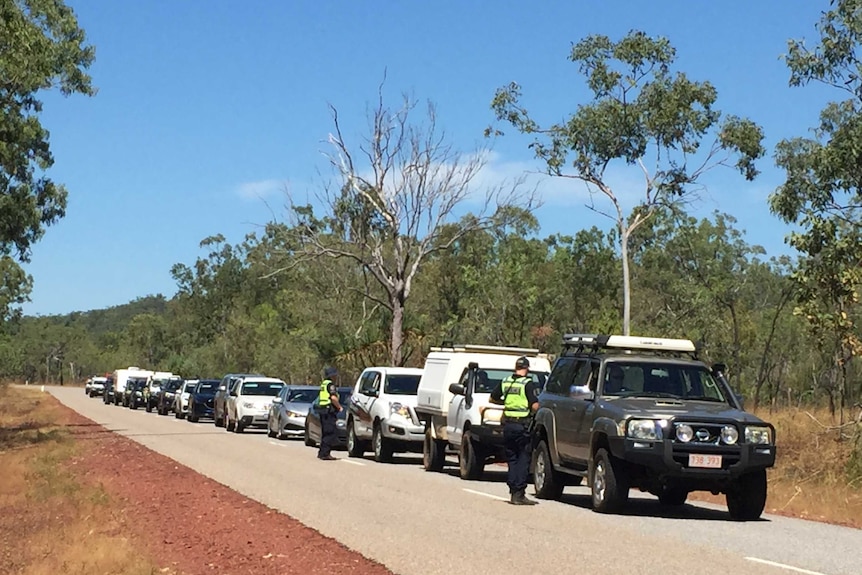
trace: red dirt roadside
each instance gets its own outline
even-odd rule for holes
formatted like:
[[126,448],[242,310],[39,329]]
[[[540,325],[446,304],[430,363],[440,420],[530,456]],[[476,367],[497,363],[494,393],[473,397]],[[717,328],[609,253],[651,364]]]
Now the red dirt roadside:
[[327,574],[392,575],[388,569],[292,518],[245,497],[227,487],[137,443],[104,428],[63,406],[69,413],[70,428],[80,448],[76,456],[66,464],[82,482],[102,486],[110,497],[121,526],[121,534],[134,539],[136,546],[165,571],[179,572],[191,575],[216,573],[242,575]]

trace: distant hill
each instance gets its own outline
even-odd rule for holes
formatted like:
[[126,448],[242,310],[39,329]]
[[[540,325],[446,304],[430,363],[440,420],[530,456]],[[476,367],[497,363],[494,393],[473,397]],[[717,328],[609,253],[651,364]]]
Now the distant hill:
[[94,336],[98,336],[110,332],[121,332],[132,318],[139,314],[148,313],[160,315],[166,313],[168,300],[162,295],[158,294],[138,298],[128,303],[107,308],[66,314],[34,317],[30,316],[24,316],[20,322],[25,323],[33,321],[46,322],[53,325],[78,326],[83,327],[86,332]]

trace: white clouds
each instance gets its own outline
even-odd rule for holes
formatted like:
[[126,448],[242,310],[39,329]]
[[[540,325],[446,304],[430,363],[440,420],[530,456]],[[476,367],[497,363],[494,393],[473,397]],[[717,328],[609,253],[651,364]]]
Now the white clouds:
[[235,188],[235,193],[241,198],[247,200],[264,199],[282,191],[287,187],[283,181],[275,179],[267,179],[258,181],[242,183]]

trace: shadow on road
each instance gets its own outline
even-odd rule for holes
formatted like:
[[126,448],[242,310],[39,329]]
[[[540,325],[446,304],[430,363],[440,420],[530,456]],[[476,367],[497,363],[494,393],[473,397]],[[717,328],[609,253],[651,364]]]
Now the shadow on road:
[[[660,504],[657,499],[645,497],[631,497],[625,508],[619,515],[638,517],[650,517],[666,519],[706,521],[721,521],[728,522],[732,521],[727,511],[696,506],[689,504],[678,506],[668,506]],[[588,492],[576,494],[572,493],[565,493],[560,500],[561,503],[581,508],[591,510],[592,506],[591,496]],[[767,518],[761,518],[757,522],[769,522]]]

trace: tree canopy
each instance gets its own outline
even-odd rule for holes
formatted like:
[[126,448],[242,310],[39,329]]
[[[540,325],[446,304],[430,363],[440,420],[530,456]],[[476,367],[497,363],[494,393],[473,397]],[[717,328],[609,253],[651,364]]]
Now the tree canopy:
[[30,287],[30,279],[17,264],[29,261],[31,245],[43,235],[45,227],[55,223],[65,215],[67,190],[46,175],[54,160],[50,150],[48,132],[39,121],[42,105],[40,93],[55,88],[65,95],[77,94],[94,95],[90,76],[85,72],[94,60],[95,48],[86,44],[84,31],[79,27],[74,12],[61,0],[0,0],[0,140],[0,268],[0,320],[6,319],[16,306],[26,300]]

